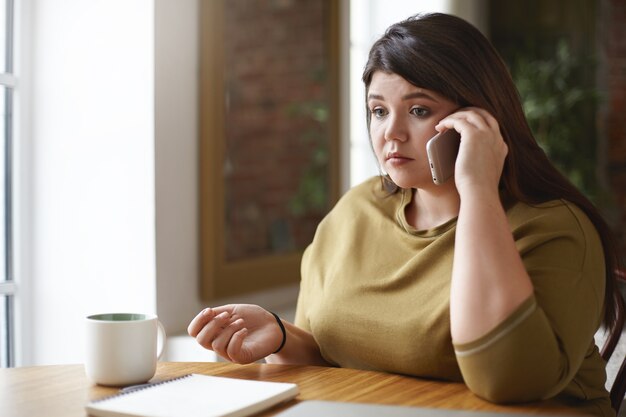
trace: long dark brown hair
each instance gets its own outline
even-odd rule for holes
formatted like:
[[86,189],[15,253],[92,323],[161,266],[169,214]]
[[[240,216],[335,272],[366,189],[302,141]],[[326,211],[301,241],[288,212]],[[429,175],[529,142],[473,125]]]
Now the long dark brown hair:
[[[615,320],[616,273],[619,261],[614,237],[609,227],[593,204],[555,168],[534,138],[523,111],[520,98],[507,67],[491,43],[473,26],[460,18],[445,14],[436,13],[417,15],[389,27],[383,36],[371,48],[363,76],[367,94],[374,73],[378,71],[397,74],[415,86],[435,91],[462,107],[473,106],[485,109],[494,116],[499,123],[502,136],[508,147],[508,151],[500,183],[501,194],[504,199],[523,202],[532,205],[556,199],[564,199],[580,207],[595,226],[602,242],[605,256],[606,278],[604,324],[610,326]],[[366,106],[368,129],[371,115]]]

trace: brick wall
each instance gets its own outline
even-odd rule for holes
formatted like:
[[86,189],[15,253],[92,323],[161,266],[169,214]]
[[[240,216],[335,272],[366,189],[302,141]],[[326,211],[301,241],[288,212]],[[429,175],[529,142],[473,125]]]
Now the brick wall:
[[[316,192],[311,190],[298,194],[304,182],[311,179],[310,171],[318,170],[318,176],[312,180],[318,191],[326,186],[324,157],[327,150],[328,129],[324,114],[329,96],[326,86],[327,60],[328,53],[327,46],[326,2],[301,0],[230,0],[225,3],[225,30],[226,126],[227,148],[224,165],[226,193],[226,243],[227,259],[232,260],[304,248],[311,240],[316,226],[328,207],[310,207],[308,199]],[[303,212],[297,208],[299,202],[310,209]]]

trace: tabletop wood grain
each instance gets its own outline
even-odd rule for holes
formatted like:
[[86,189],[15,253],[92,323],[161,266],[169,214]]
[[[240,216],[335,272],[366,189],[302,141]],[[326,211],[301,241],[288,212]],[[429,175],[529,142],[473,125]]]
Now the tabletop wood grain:
[[[268,381],[290,382],[298,384],[300,392],[296,400],[280,405],[261,415],[269,417],[299,401],[312,399],[459,409],[515,412],[534,414],[576,414],[577,410],[560,401],[555,400],[512,406],[499,406],[480,399],[470,392],[464,384],[435,381],[384,373],[349,369],[308,366],[259,364],[241,365],[227,363],[197,362],[159,362],[155,376],[150,382],[157,382],[192,373]],[[21,417],[43,416],[54,417],[77,417],[86,415],[84,407],[87,402],[117,393],[119,389],[95,385],[86,378],[83,365],[53,365],[45,366],[0,369],[0,416]]]

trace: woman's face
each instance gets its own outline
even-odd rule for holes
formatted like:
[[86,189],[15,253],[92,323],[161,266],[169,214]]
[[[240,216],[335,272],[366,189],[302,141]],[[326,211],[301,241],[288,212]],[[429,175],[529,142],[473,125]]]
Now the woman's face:
[[432,91],[414,86],[399,75],[377,71],[373,74],[367,97],[367,104],[371,113],[370,134],[375,153],[381,167],[397,185],[403,188],[425,188],[433,185],[426,150],[426,142],[437,133],[435,127],[439,121],[455,111],[458,107],[455,103]]

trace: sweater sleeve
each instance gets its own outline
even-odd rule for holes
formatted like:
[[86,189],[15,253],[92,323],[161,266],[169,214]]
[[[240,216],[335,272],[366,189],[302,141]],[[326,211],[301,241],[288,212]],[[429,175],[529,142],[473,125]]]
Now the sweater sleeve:
[[546,209],[538,208],[530,210],[533,215],[520,219],[514,211],[509,216],[515,241],[534,286],[534,294],[501,323],[481,338],[470,343],[454,345],[460,368],[466,383],[473,392],[489,401],[502,403],[531,401],[549,398],[561,392],[571,383],[586,357],[594,352],[593,337],[602,320],[605,279],[604,256],[599,236],[586,216],[576,207],[564,203]]

